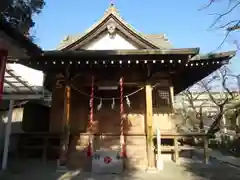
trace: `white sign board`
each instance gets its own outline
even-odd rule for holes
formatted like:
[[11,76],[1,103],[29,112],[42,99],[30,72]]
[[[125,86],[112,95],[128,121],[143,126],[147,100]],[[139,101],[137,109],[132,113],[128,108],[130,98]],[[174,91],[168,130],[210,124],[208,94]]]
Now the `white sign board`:
[[93,154],[92,161],[92,172],[95,173],[114,173],[114,174],[118,173],[122,173],[123,171],[123,159],[119,157],[119,152],[115,151],[108,151],[98,150]]

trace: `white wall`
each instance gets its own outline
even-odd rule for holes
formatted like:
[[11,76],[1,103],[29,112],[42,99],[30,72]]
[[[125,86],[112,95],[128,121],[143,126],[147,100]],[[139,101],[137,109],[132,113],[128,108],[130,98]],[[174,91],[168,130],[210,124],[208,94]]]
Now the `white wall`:
[[117,34],[116,33],[112,39],[108,33],[105,34],[105,35],[100,38],[96,39],[95,41],[90,43],[86,46],[85,45],[84,49],[91,50],[116,50],[133,49],[137,49],[133,44],[125,39],[121,35]]

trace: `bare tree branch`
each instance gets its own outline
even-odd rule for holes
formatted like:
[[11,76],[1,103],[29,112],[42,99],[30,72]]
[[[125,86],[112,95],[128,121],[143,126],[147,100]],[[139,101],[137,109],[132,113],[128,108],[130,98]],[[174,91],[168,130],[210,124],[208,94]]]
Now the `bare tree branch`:
[[228,0],[228,7],[229,9],[234,2],[235,1],[237,0]]
[[232,31],[239,30],[240,28],[240,22],[236,23],[235,25],[231,26],[230,25],[227,29],[227,31]]
[[240,22],[240,20],[233,20],[229,22],[224,24],[217,27],[217,29],[227,29],[230,27],[227,27],[231,25],[234,24],[233,26],[234,26]]
[[227,70],[228,69],[224,68],[224,75],[223,73],[219,73],[222,75],[222,85],[223,89],[227,92],[226,97],[225,95],[226,99],[230,98],[228,97],[231,96],[230,99],[233,99],[234,97],[234,95],[233,94],[227,86],[226,82],[228,78],[227,74]]
[[[225,12],[219,13],[214,13],[210,15],[215,15],[217,16],[213,22],[210,26],[211,30],[212,28],[217,29],[225,29],[223,30],[227,32],[226,33],[221,43],[220,44],[214,51],[218,50],[224,44],[228,38],[230,33],[240,30],[240,17],[239,19],[234,18],[232,21],[230,18],[229,22],[224,22],[226,23],[220,22],[224,19],[225,20],[226,18],[224,17],[230,17],[231,19],[231,15],[234,11],[235,13],[240,6],[240,4],[240,0],[225,0],[224,2],[228,3],[226,5],[227,8]],[[214,4],[223,1],[215,0],[209,0],[207,5],[204,7],[199,10],[207,9]],[[235,46],[236,44],[237,50],[240,49],[238,43],[235,42],[239,40],[234,41]],[[221,24],[219,25],[217,27],[217,24]]]
[[[221,85],[223,89],[223,93],[225,97],[221,100],[217,103],[215,104],[218,106],[219,110],[218,115],[216,117],[209,130],[208,133],[213,134],[219,131],[222,118],[227,110],[225,107],[226,105],[227,104],[236,97],[229,88],[226,83],[228,78],[229,73],[229,69],[227,67],[223,67],[219,70],[219,74],[221,79]],[[213,96],[209,94],[211,98],[211,100]]]
[[[218,111],[208,131],[209,134],[213,134],[219,131],[221,125],[221,121],[225,113],[229,110],[229,109],[227,105],[230,103],[236,98],[236,94],[231,91],[228,81],[231,76],[231,78],[235,78],[238,76],[233,75],[227,67],[228,66],[225,66],[220,69],[219,69],[218,73],[213,74],[212,76],[199,82],[197,85],[202,88],[203,88],[203,92],[199,92],[197,95],[193,94],[190,89],[188,89],[183,93],[188,101],[188,102],[190,106],[197,115],[196,118],[200,123],[200,128],[204,127],[203,126],[203,110],[202,108],[206,102],[207,101],[204,101],[197,105],[197,108],[195,102],[199,96],[203,93],[205,93],[208,95],[209,99],[207,102],[212,101],[218,109]],[[216,90],[213,85],[217,83],[218,83],[218,81],[221,86],[219,97],[216,93]]]
[[209,97],[212,102],[216,105],[218,105],[218,103],[215,99],[212,93],[211,92],[211,88],[209,86],[210,82],[212,82],[213,78],[212,78],[206,83],[205,81],[201,81],[200,80],[199,85],[203,87],[208,94]]
[[227,31],[227,33],[220,44],[215,50],[215,51],[221,48],[222,46],[226,41],[231,31]]
[[217,15],[218,16],[215,20],[210,27],[214,27],[223,17],[229,14],[233,11],[236,9],[234,8],[238,8],[236,7],[240,5],[240,2],[237,2],[236,4],[227,11],[224,13],[220,14],[216,13],[212,15]]
[[187,107],[184,107],[182,110],[182,116],[185,121],[186,125],[185,123],[185,127],[187,124],[191,126],[192,130],[190,131],[198,131],[204,127],[203,118],[203,108],[202,106],[207,102],[205,101],[201,102],[200,105],[196,105],[195,102],[199,102],[199,97],[205,93],[204,91],[202,92],[196,93],[198,92],[192,92],[190,88],[189,88],[184,91],[184,92],[180,93],[184,96],[184,100],[188,101],[187,102]]
[[240,45],[238,41],[236,40],[235,39],[233,43],[236,45],[237,50],[240,50]]
[[210,0],[208,4],[198,10],[200,11],[209,7],[217,0]]

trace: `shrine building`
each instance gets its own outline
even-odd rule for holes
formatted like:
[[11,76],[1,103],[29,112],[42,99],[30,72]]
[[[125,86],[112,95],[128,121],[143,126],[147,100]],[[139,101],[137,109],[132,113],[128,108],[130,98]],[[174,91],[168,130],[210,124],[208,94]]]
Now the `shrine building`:
[[[111,5],[100,20],[81,35],[70,35],[64,38],[57,50],[36,52],[27,57],[20,58],[19,62],[24,65],[45,72],[44,86],[52,93],[52,98],[49,122],[49,134],[57,134],[61,137],[60,158],[60,164],[64,161],[68,167],[87,170],[91,169],[92,156],[98,151],[113,151],[123,159],[124,169],[145,169],[157,167],[156,149],[162,150],[161,160],[165,161],[173,159],[177,162],[181,149],[178,144],[178,138],[198,136],[205,138],[205,133],[185,134],[176,131],[174,117],[173,97],[177,94],[204,78],[228,62],[235,55],[235,51],[199,55],[199,47],[182,48],[176,49],[164,34],[146,34],[138,32],[121,17],[115,6]],[[162,142],[157,148],[154,140],[156,136],[158,130]],[[165,144],[165,143],[164,139],[171,139]]]

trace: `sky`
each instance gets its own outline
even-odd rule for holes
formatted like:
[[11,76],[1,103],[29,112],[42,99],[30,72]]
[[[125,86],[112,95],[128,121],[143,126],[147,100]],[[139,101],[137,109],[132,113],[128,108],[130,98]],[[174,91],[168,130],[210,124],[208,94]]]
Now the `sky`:
[[[223,12],[227,7],[226,0],[221,0],[209,8],[200,11],[199,9],[206,5],[209,0],[113,0],[121,15],[127,23],[131,24],[139,32],[159,34],[164,33],[173,45],[174,48],[183,48],[200,47],[200,53],[206,53],[215,51],[225,36],[225,32],[216,28],[209,28],[217,16],[210,15],[214,13]],[[32,30],[33,35],[36,37],[35,41],[39,46],[45,50],[55,49],[61,41],[68,35],[77,34],[81,34],[102,17],[107,8],[109,7],[111,0],[46,0],[46,5],[41,14],[35,16],[34,19],[36,23],[35,27]],[[232,35],[218,51],[224,51],[235,50],[236,46],[232,43],[236,39],[236,35]],[[229,68],[236,74],[240,74],[240,65],[239,54],[232,61]],[[234,11],[231,15],[226,17],[223,21],[233,20],[238,15]]]

